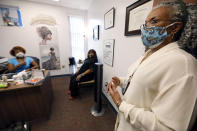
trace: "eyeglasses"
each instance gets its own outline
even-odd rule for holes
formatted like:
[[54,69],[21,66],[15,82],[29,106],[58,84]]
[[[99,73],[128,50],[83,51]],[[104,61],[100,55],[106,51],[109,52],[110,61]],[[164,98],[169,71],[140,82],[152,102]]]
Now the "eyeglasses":
[[146,26],[146,24],[142,24],[140,27],[140,29],[145,29],[143,28],[147,29],[151,29],[152,27],[156,27],[154,26]]
[[[177,22],[174,22],[165,26],[147,26],[146,24],[142,24],[140,27],[140,29],[144,29],[142,28],[146,29],[150,29],[154,27],[167,27]],[[171,20],[167,20],[165,21],[169,21]]]
[[[172,20],[159,19],[154,18],[150,20],[149,23],[153,25],[159,23],[157,22],[166,21],[170,21]],[[147,24],[147,20],[146,23],[144,24]]]

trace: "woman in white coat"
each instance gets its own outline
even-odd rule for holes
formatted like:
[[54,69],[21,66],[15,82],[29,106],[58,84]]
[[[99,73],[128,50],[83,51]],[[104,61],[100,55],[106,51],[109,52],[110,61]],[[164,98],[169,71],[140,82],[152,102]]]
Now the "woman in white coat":
[[[115,128],[116,131],[140,131],[138,130],[147,131],[187,131],[192,114],[197,96],[197,63],[196,58],[189,53],[181,49],[177,41],[180,39],[180,35],[185,24],[185,20],[186,16],[181,12],[179,3],[170,4],[168,3],[161,3],[150,12],[146,19],[145,24],[141,26],[141,30],[142,42],[149,50],[135,63],[128,69],[127,77],[124,78],[120,77],[113,77],[111,81],[108,85],[108,91],[119,110]],[[116,88],[118,86],[122,87],[122,98]]]

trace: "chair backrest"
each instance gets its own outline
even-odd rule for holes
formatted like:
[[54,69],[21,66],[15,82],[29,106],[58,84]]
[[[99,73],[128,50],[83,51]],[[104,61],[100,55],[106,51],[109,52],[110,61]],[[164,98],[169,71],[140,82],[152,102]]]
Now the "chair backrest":
[[38,69],[40,69],[40,59],[36,57],[32,56],[27,56],[30,57],[38,64]]
[[2,62],[4,63],[0,63],[0,74],[3,74],[8,72],[8,62]]
[[69,57],[69,65],[75,65],[76,64],[75,59],[74,57]]
[[0,74],[0,78],[1,80],[3,75],[6,76],[7,76],[8,79],[12,79],[12,76],[17,74],[15,73],[10,73],[6,72],[3,74]]

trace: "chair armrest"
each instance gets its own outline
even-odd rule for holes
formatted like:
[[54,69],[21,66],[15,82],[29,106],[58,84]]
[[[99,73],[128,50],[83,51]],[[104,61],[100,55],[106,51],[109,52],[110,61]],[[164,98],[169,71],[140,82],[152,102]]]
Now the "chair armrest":
[[95,80],[91,80],[89,81],[79,82],[78,85],[79,85],[92,84],[96,81]]

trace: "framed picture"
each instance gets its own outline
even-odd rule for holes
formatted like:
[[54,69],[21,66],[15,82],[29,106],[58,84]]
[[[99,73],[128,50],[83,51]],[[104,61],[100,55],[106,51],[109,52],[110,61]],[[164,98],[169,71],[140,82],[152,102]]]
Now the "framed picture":
[[125,36],[138,35],[141,33],[140,28],[141,25],[145,23],[145,20],[150,11],[152,10],[153,0],[140,0],[132,4],[126,8],[126,12],[125,29]]
[[94,27],[93,30],[93,40],[99,40],[99,25],[98,25]]
[[115,8],[110,9],[106,14],[105,12],[104,19],[104,26],[105,30],[110,28],[114,27],[115,15]]
[[108,39],[110,40],[106,40],[104,41],[103,50],[103,59],[104,63],[105,63],[113,67],[114,55],[114,46],[115,40],[113,39]]
[[23,26],[22,21],[21,14],[19,8],[19,7],[12,6],[6,5],[1,5],[0,3],[0,26]]

